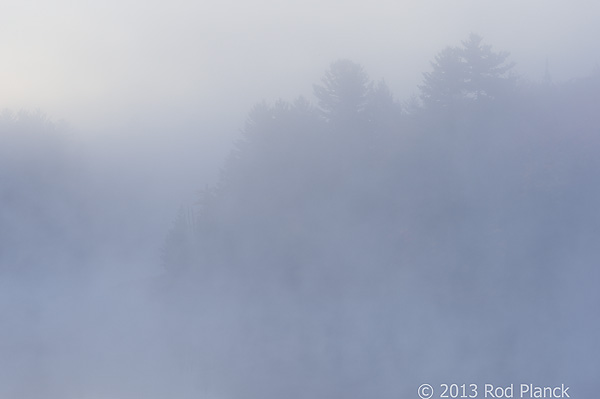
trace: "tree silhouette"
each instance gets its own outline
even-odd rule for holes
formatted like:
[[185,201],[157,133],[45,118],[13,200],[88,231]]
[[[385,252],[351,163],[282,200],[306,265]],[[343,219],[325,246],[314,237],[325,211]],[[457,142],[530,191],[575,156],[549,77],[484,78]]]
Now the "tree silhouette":
[[493,99],[501,96],[506,89],[514,83],[514,78],[507,73],[513,68],[514,63],[506,63],[509,52],[493,52],[491,45],[486,45],[482,44],[483,38],[476,34],[472,33],[467,40],[462,42],[463,47],[460,51],[466,70],[466,86],[468,94],[476,99],[487,98]]
[[388,129],[393,128],[394,123],[398,120],[401,114],[401,109],[394,99],[394,96],[384,80],[381,80],[370,90],[365,108],[366,117],[371,126],[378,129]]
[[421,86],[421,97],[425,106],[429,108],[435,108],[450,109],[462,102],[475,100],[491,100],[499,98],[507,93],[514,85],[514,78],[508,74],[514,64],[505,62],[510,53],[492,51],[491,46],[482,44],[482,36],[472,33],[467,40],[462,42],[462,47],[447,47],[440,52],[432,63],[432,71],[424,73],[424,80]]
[[462,59],[461,60],[459,49],[455,47],[447,47],[434,57],[436,61],[432,62],[433,71],[424,73],[424,83],[420,86],[422,99],[425,106],[435,108],[439,107],[444,108],[448,107],[458,100],[464,97],[466,88],[465,85],[466,73]]
[[313,85],[314,93],[318,100],[319,107],[327,120],[337,122],[355,122],[364,111],[368,101],[368,97],[372,88],[372,84],[362,67],[358,64],[346,59],[342,59],[333,63],[323,77],[321,85]]

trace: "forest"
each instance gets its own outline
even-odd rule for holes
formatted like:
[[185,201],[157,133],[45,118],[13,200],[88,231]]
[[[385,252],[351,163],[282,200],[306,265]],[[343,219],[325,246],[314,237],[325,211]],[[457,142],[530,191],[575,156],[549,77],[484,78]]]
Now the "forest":
[[[439,51],[424,74],[418,95],[401,102],[383,80],[373,81],[359,62],[336,59],[313,86],[314,97],[254,105],[214,185],[199,188],[195,203],[183,204],[160,248],[145,256],[156,261],[158,274],[127,270],[127,259],[119,267],[136,278],[109,291],[86,292],[86,284],[103,264],[94,259],[110,246],[101,243],[116,231],[101,211],[111,201],[122,202],[118,225],[136,231],[127,209],[143,207],[143,198],[104,193],[104,181],[95,180],[85,157],[69,142],[69,129],[37,112],[4,112],[0,119],[0,276],[7,329],[0,332],[0,355],[17,360],[13,366],[0,361],[0,370],[12,377],[0,393],[14,397],[76,397],[92,389],[115,397],[314,398],[413,398],[420,383],[575,384],[578,397],[592,397],[598,388],[597,302],[600,214],[595,209],[600,201],[600,113],[600,71],[564,82],[553,82],[549,72],[540,82],[521,78],[508,52],[498,51],[474,33],[463,41]],[[120,241],[123,247],[136,248],[135,233]],[[58,316],[39,304],[51,298]],[[77,383],[65,389],[68,378]]]

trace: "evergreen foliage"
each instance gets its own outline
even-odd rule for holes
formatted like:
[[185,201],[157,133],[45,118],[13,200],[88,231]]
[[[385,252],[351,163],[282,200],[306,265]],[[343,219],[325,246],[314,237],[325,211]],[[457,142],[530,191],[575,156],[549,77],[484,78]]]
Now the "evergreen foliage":
[[[544,367],[525,358],[542,355],[551,364],[561,358],[561,344],[540,353],[532,349],[542,329],[548,342],[559,342],[567,331],[548,321],[569,316],[557,314],[556,302],[563,300],[556,289],[571,271],[563,258],[579,247],[578,259],[589,258],[594,249],[581,247],[581,240],[599,225],[594,208],[600,197],[600,190],[592,182],[600,167],[594,154],[599,149],[597,113],[588,104],[599,104],[597,85],[597,75],[585,83],[574,81],[541,96],[542,86],[518,87],[508,73],[507,53],[495,53],[475,34],[459,47],[450,47],[439,53],[422,86],[423,106],[403,114],[385,83],[373,84],[359,65],[344,59],[333,64],[315,90],[318,109],[305,100],[257,105],[251,112],[241,138],[207,204],[200,207],[194,240],[196,250],[183,257],[171,256],[165,266],[173,271],[185,263],[188,277],[183,284],[179,276],[171,282],[181,288],[181,301],[195,301],[198,320],[210,326],[213,306],[228,317],[248,315],[232,323],[242,332],[235,357],[247,360],[236,373],[223,368],[212,369],[219,389],[227,392],[229,379],[235,379],[248,397],[286,397],[291,392],[322,397],[372,397],[383,392],[398,398],[398,375],[412,382],[420,369],[427,369],[432,379],[470,376],[476,381],[514,378],[526,371],[532,378],[547,375]],[[455,362],[443,365],[439,376],[430,368],[434,358],[444,349]],[[267,387],[256,383],[249,369],[259,367],[274,377]],[[498,360],[488,367],[474,367],[478,358]],[[167,244],[171,252],[181,251],[175,234]],[[199,351],[198,357],[218,356],[210,347]],[[458,354],[477,353],[471,364]],[[449,115],[453,121],[453,135],[447,135]],[[520,322],[535,310],[526,328]],[[404,393],[412,396],[415,387],[409,385]],[[452,353],[457,343],[466,347]],[[515,366],[520,361],[527,370]]]
[[513,68],[514,64],[505,62],[510,54],[506,52],[494,52],[490,45],[483,44],[483,37],[472,33],[467,40],[462,42],[462,47],[447,47],[440,52],[432,63],[432,71],[424,73],[424,83],[420,86],[422,93],[422,99],[426,107],[442,109],[454,108],[467,101],[478,101],[499,99],[511,92],[514,87],[515,81],[513,76],[509,75],[509,71]]
[[328,120],[340,121],[355,120],[357,116],[364,112],[368,98],[372,85],[367,75],[361,66],[349,60],[343,59],[335,62],[331,65],[329,70],[325,72],[321,85],[314,85],[314,93],[318,100],[319,107]]

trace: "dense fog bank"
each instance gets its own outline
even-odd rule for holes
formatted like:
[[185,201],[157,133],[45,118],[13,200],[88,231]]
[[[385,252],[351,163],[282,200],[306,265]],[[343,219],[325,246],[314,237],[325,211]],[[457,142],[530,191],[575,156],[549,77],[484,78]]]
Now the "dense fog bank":
[[599,277],[592,266],[597,255],[598,221],[593,208],[600,192],[592,177],[598,172],[598,118],[594,109],[600,91],[598,74],[562,85],[521,83],[513,74],[505,53],[495,53],[474,34],[460,46],[447,48],[434,59],[433,71],[425,74],[422,103],[409,110],[396,103],[384,83],[372,83],[359,65],[344,59],[333,64],[315,90],[317,107],[304,100],[257,106],[250,115],[243,136],[226,166],[219,185],[205,192],[198,207],[180,217],[167,243],[166,266],[176,293],[174,309],[183,309],[181,303],[196,303],[185,317],[187,327],[195,319],[201,342],[211,342],[212,333],[202,334],[205,329],[226,319],[234,322],[226,348],[180,343],[204,360],[198,376],[215,374],[221,383],[214,389],[229,396],[262,397],[390,397],[412,395],[421,381],[504,382],[528,380],[547,385],[559,380],[574,381],[581,395],[590,395],[596,384],[591,376],[599,364],[588,355],[599,350],[590,338],[599,324],[588,319],[599,298],[592,287]]
[[96,153],[70,137],[68,127],[50,121],[40,113],[5,113],[1,119],[0,174],[0,303],[5,327],[0,333],[1,396],[25,398],[197,398],[412,397],[421,383],[570,385],[578,397],[591,397],[598,389],[599,347],[594,337],[600,332],[596,318],[600,219],[595,209],[600,197],[599,127],[600,73],[562,83],[520,79],[508,53],[497,51],[473,33],[463,42],[438,52],[420,87],[420,97],[402,103],[383,81],[373,81],[360,65],[345,58],[334,62],[314,86],[314,98],[256,104],[216,179],[207,177],[210,162],[194,158],[178,142],[132,149],[115,146]]
[[[125,358],[131,358],[129,380],[133,380],[131,391],[139,391],[146,378],[133,378],[137,360],[127,354],[137,336],[156,330],[143,326],[155,324],[156,309],[143,290],[134,287],[162,274],[161,249],[166,233],[181,204],[191,202],[200,190],[191,185],[197,183],[200,187],[214,180],[225,151],[215,145],[212,156],[194,157],[192,151],[202,149],[202,141],[189,134],[189,126],[173,133],[169,144],[153,143],[151,129],[146,136],[108,131],[105,138],[90,139],[63,122],[57,122],[40,112],[4,112],[0,118],[0,296],[2,323],[0,334],[1,371],[0,396],[32,398],[45,397],[86,397],[94,392],[110,391],[122,377],[124,368],[114,368],[114,362],[125,365]],[[125,392],[128,384],[118,384],[118,392]],[[143,357],[147,347],[136,350]]]

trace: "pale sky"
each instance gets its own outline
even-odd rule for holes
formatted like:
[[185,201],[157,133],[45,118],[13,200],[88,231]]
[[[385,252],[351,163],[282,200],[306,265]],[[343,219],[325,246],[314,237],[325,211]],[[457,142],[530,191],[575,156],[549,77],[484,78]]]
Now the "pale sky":
[[435,54],[447,45],[457,45],[472,31],[480,34],[497,50],[510,51],[520,73],[533,79],[541,78],[547,58],[555,81],[586,75],[600,62],[597,40],[600,35],[600,2],[585,0],[455,0],[385,1],[326,0],[256,1],[224,0],[188,1],[127,0],[81,1],[3,0],[0,4],[0,46],[3,55],[0,64],[0,108],[38,108],[56,119],[64,119],[82,129],[124,119],[158,115],[201,119],[224,115],[227,120],[242,120],[251,105],[261,100],[291,99],[301,94],[311,96],[311,89],[331,62],[342,57],[361,63],[373,79],[385,78],[400,101],[411,97]]

